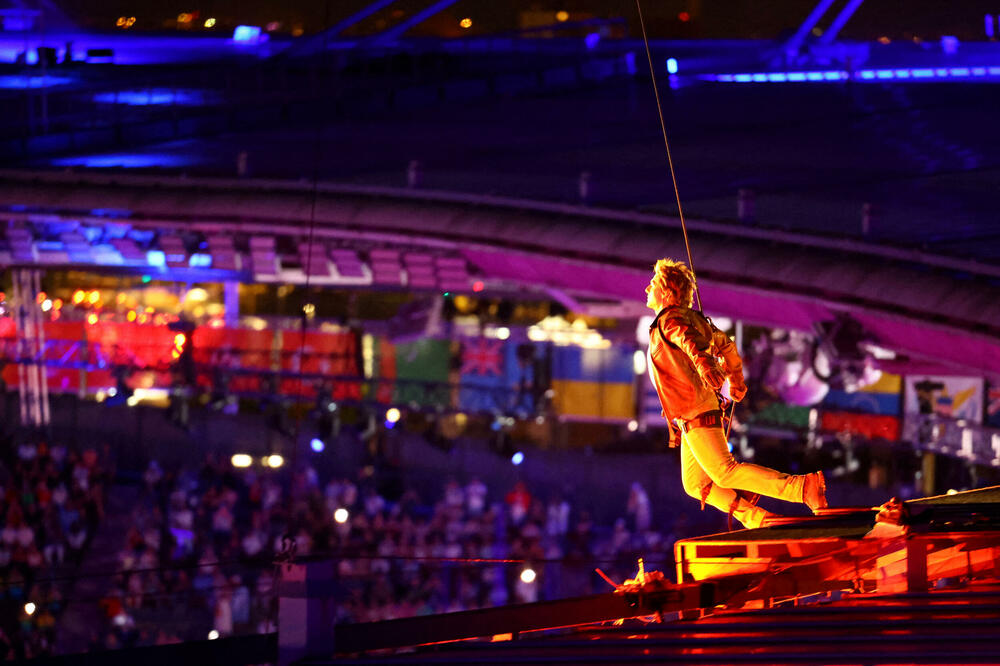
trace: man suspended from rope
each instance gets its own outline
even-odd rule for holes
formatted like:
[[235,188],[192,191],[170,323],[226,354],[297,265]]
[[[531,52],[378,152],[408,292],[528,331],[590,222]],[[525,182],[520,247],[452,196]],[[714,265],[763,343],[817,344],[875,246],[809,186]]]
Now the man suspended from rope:
[[813,511],[827,506],[822,472],[800,475],[790,475],[757,465],[737,462],[728,448],[719,393],[728,378],[732,400],[740,401],[747,393],[742,371],[742,362],[733,342],[692,306],[696,287],[694,275],[687,265],[666,258],[658,261],[646,292],[646,306],[658,313],[650,328],[649,372],[670,428],[671,446],[681,445],[682,486],[687,494],[733,516],[747,528],[758,528],[771,513],[755,504],[760,495],[793,502],[803,502]]

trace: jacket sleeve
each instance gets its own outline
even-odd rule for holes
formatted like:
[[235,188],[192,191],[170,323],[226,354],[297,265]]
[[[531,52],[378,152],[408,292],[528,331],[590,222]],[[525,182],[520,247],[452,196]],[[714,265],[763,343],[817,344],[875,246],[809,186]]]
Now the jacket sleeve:
[[713,325],[712,341],[717,354],[723,359],[723,371],[730,382],[730,395],[739,402],[746,393],[746,387],[744,378],[742,361],[734,343],[725,333]]
[[[705,335],[682,316],[668,316],[662,320],[661,329],[665,338],[684,352],[692,361],[700,377],[704,380],[714,373],[718,374],[720,370],[716,359],[712,351],[712,338]],[[711,381],[706,381],[710,388],[719,388]]]

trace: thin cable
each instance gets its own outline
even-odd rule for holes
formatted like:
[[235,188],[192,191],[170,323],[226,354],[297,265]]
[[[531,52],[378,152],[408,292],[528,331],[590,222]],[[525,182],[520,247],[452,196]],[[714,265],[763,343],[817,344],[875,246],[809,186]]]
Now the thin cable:
[[[85,571],[75,574],[32,579],[32,585],[40,584],[115,577],[133,574],[150,573],[161,573],[236,565],[242,565],[250,569],[258,568],[263,569],[271,566],[271,560],[259,558],[241,558],[193,564],[172,564],[159,566],[130,569],[95,571]],[[0,590],[13,586],[17,583],[9,581],[0,581]]]
[[[312,192],[305,264],[305,278],[304,289],[306,302],[302,305],[299,349],[298,354],[298,395],[304,397],[304,382],[303,361],[309,319],[315,315],[316,304],[309,297],[315,230],[315,222],[318,194],[318,182],[322,150],[323,131],[325,126],[325,115],[323,115],[316,127],[313,167]],[[324,12],[323,49],[319,62],[320,73],[325,77],[324,65],[328,63],[330,15],[330,0],[326,1]],[[299,442],[301,436],[303,413],[298,409],[292,447],[292,463],[297,462]]]
[[[694,278],[695,273],[685,220],[683,213],[680,195],[670,149],[663,110],[656,80],[655,70],[652,59],[647,33],[641,8],[640,0],[635,0],[648,62],[658,113],[662,134],[666,151],[671,178],[675,194],[687,254],[688,264]],[[694,283],[695,293],[699,310],[703,309],[699,289],[695,278]]]

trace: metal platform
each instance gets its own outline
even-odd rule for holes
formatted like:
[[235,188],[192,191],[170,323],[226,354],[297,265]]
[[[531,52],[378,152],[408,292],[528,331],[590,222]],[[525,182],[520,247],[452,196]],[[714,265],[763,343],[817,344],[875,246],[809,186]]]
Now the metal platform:
[[[955,663],[1000,663],[1000,487],[903,502],[893,500],[880,507],[834,508],[808,518],[780,521],[767,527],[687,539],[676,542],[677,584],[656,574],[630,581],[608,594],[379,622],[339,625],[330,632],[331,598],[320,599],[313,618],[279,618],[279,653],[284,626],[297,627],[296,659],[313,656],[306,663],[326,663],[336,653],[339,663],[369,663],[365,654],[379,653],[381,661],[459,663],[556,661],[570,664],[609,660],[617,649],[625,661],[655,659],[696,663],[829,663],[831,653],[867,663],[865,655],[878,655],[878,663],[939,663],[942,649],[956,651]],[[330,579],[314,572],[334,570],[330,562],[284,564],[280,608],[306,608],[317,601],[310,588],[331,590]],[[787,606],[776,625],[760,634],[761,640],[787,643],[788,649],[747,655],[743,649],[726,650],[724,638],[763,621],[761,612]],[[535,659],[525,638],[542,635],[557,643],[559,657]],[[632,623],[632,629],[602,630],[609,622],[658,619],[659,624]],[[861,624],[833,622],[825,635],[825,614],[845,613]],[[684,643],[714,645],[689,651],[671,640],[688,630]],[[472,640],[480,643],[445,653],[442,644]],[[418,650],[420,658],[383,652],[403,647]],[[937,618],[926,631],[917,628],[925,615]],[[852,642],[842,654],[833,643],[849,638]],[[960,645],[943,645],[940,641],[961,641]]]
[[773,584],[778,577],[794,580],[803,592],[824,582],[826,588],[855,591],[912,592],[923,591],[940,579],[958,576],[974,578],[1000,575],[996,558],[1000,553],[1000,486],[871,507],[832,508],[808,518],[774,520],[767,527],[679,540],[674,546],[678,582],[694,582],[741,574],[769,575],[765,587]]

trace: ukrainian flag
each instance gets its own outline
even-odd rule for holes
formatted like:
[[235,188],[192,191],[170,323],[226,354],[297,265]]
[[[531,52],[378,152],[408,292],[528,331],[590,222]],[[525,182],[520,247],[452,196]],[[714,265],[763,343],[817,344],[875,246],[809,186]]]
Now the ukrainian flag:
[[578,347],[555,347],[552,362],[552,388],[554,392],[553,405],[558,415],[571,420],[598,421],[626,421],[635,418],[635,376],[633,366],[633,349],[621,346],[614,346],[606,349],[586,349]]

